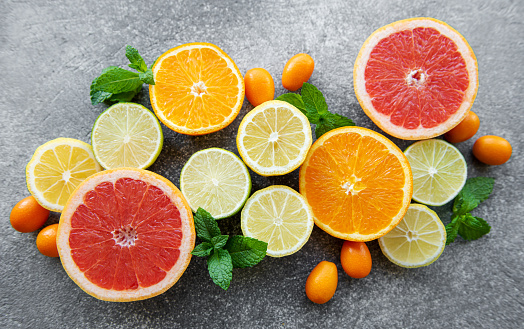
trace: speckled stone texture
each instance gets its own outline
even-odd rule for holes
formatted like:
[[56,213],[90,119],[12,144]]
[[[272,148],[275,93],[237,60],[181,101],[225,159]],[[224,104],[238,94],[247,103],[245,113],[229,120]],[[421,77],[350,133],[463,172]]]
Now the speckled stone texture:
[[[524,1],[390,1],[310,1],[143,1],[26,1],[4,0],[0,2],[0,174],[0,328],[434,328],[518,328],[524,321],[524,257],[522,147],[524,52],[523,31]],[[67,276],[58,259],[47,258],[38,252],[35,243],[36,233],[22,234],[13,230],[9,223],[10,209],[22,198],[29,195],[25,185],[25,166],[35,149],[46,141],[59,137],[70,137],[89,142],[92,124],[107,105],[91,106],[89,99],[89,85],[105,66],[126,64],[124,45],[129,44],[137,48],[148,63],[168,49],[184,43],[201,41],[214,43],[228,53],[243,73],[253,67],[263,67],[271,73],[275,81],[276,96],[285,93],[280,81],[284,63],[298,52],[310,53],[317,65],[310,81],[324,93],[330,109],[353,119],[358,125],[380,131],[362,111],[354,94],[352,76],[353,63],[362,44],[375,29],[397,20],[417,16],[429,16],[445,21],[464,35],[475,52],[479,65],[480,88],[473,109],[481,120],[480,130],[474,138],[457,146],[468,161],[468,176],[491,176],[496,178],[494,194],[473,213],[492,224],[492,233],[474,242],[458,241],[447,247],[438,261],[426,268],[404,269],[389,262],[382,254],[376,241],[368,243],[373,259],[373,270],[366,279],[356,280],[345,275],[339,262],[341,242],[315,227],[309,241],[299,253],[280,259],[267,258],[254,268],[234,270],[232,285],[227,292],[214,285],[208,275],[204,259],[195,257],[178,283],[164,294],[148,300],[130,303],[113,303],[100,301],[86,294]],[[238,154],[234,138],[241,119],[252,107],[246,101],[239,115],[230,126],[216,133],[199,137],[180,135],[163,126],[165,139],[162,153],[150,170],[163,175],[178,185],[181,167],[195,151],[210,147],[222,147]],[[322,260],[335,261],[339,270],[339,285],[334,297],[328,304],[316,305],[308,300],[304,292],[305,281],[312,268]],[[493,133],[507,139],[513,144],[513,156],[508,163],[495,167],[483,165],[472,157],[471,150],[475,138]],[[252,173],[254,191],[275,184],[284,184],[298,190],[298,170],[285,176],[265,178]],[[240,234],[239,216],[220,221],[221,230],[227,234]],[[451,205],[435,208],[445,225],[450,221]],[[136,101],[150,108],[148,92],[145,87]],[[58,222],[59,214],[53,213],[47,224]],[[411,143],[393,139],[402,149]]]

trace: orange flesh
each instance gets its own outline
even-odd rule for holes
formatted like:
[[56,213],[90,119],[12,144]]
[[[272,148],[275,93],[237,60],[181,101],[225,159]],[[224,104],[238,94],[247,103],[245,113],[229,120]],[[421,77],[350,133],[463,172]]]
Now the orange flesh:
[[192,129],[204,128],[221,124],[232,112],[237,101],[239,92],[238,79],[228,66],[225,60],[214,50],[207,48],[197,48],[181,51],[173,56],[168,57],[163,60],[162,65],[155,75],[155,81],[154,92],[157,104],[162,105],[165,117],[176,125]]
[[380,113],[387,116],[392,124],[408,129],[415,129],[421,126],[425,128],[432,128],[444,122],[459,109],[464,99],[465,92],[469,85],[469,76],[465,61],[454,42],[447,37],[439,33],[436,29],[419,27],[412,30],[405,30],[390,35],[379,42],[372,51],[365,70],[366,90],[372,100],[373,107]]
[[121,178],[114,183],[108,182],[101,183],[84,196],[84,203],[78,206],[71,220],[71,232],[69,238],[69,243],[73,260],[89,281],[102,288],[117,290],[134,290],[151,286],[161,281],[176,263],[180,254],[179,248],[181,244],[182,236],[180,212],[165,193],[158,188],[143,181],[129,178]]
[[403,206],[404,188],[406,177],[399,159],[388,151],[385,145],[370,137],[354,133],[342,133],[331,137],[319,147],[313,150],[306,168],[304,191],[312,208],[317,221],[327,225],[333,230],[345,234],[354,234],[369,235],[391,226],[392,218],[397,215]]

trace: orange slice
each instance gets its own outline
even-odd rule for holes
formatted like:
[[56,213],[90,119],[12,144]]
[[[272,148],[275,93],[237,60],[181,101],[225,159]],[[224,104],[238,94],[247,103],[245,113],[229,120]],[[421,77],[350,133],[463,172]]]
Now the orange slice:
[[78,186],[69,199],[61,215],[57,238],[57,245],[62,264],[68,274],[85,292],[99,299],[110,301],[131,301],[149,298],[162,293],[175,284],[188,266],[195,241],[195,233],[191,209],[181,193],[170,181],[154,173],[145,170],[133,168],[119,168],[101,172],[91,176]]
[[215,45],[207,43],[190,43],[169,50],[158,58],[152,69],[154,75],[155,85],[150,85],[150,97],[152,106],[158,118],[168,127],[177,132],[190,135],[200,135],[215,132],[227,126],[234,120],[241,109],[244,97],[244,81],[239,69],[227,54]]
[[445,23],[432,18],[413,18],[395,22],[377,30],[366,40],[359,53],[354,68],[354,83],[355,93],[365,113],[385,132],[398,138],[411,140],[431,138],[442,134],[452,129],[464,119],[473,104],[478,88],[478,68],[476,58],[471,48],[462,35]]
[[320,137],[312,146],[305,161],[300,170],[300,192],[305,197],[312,208],[315,222],[319,227],[331,235],[343,239],[354,241],[368,241],[381,237],[391,230],[401,221],[409,206],[412,195],[412,174],[407,158],[395,144],[380,134],[368,129],[359,127],[343,127],[328,132]]

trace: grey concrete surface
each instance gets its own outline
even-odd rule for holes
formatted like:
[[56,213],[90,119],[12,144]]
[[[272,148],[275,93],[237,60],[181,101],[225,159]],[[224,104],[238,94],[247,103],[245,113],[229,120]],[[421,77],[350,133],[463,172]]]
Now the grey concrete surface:
[[[524,2],[516,1],[401,1],[397,0],[357,1],[168,1],[28,1],[2,0],[0,4],[0,215],[0,328],[409,328],[522,328],[524,320],[524,297],[523,163],[522,148],[524,52]],[[363,42],[375,29],[397,20],[418,16],[430,16],[447,22],[466,37],[478,58],[480,86],[473,109],[481,119],[480,130],[474,138],[457,146],[468,161],[469,176],[491,176],[496,178],[494,194],[474,212],[492,225],[492,233],[474,242],[458,241],[447,247],[438,261],[427,268],[404,269],[390,263],[382,254],[376,241],[368,243],[373,259],[373,270],[367,278],[355,281],[344,274],[338,260],[342,242],[315,228],[309,241],[299,253],[280,259],[267,258],[254,268],[235,270],[230,290],[224,292],[209,280],[204,259],[194,257],[180,281],[164,294],[148,300],[130,303],[103,302],[88,296],[67,276],[58,259],[50,259],[39,254],[35,244],[36,233],[20,234],[9,225],[9,210],[22,198],[29,195],[25,185],[25,166],[35,149],[46,141],[59,137],[70,137],[89,142],[91,126],[107,105],[91,106],[89,99],[89,84],[106,65],[125,65],[124,48],[127,43],[136,47],[148,63],[168,49],[184,43],[200,41],[215,43],[230,55],[243,73],[254,67],[264,67],[274,76],[277,97],[285,91],[279,82],[284,64],[294,53],[307,52],[316,60],[316,67],[311,80],[325,95],[331,110],[350,117],[359,125],[379,131],[360,108],[354,94],[352,76],[353,63]],[[183,136],[164,127],[165,140],[163,151],[151,170],[166,177],[178,185],[180,169],[194,151],[213,146],[237,152],[233,137],[242,118],[252,108],[246,100],[239,116],[230,126],[216,133],[200,137]],[[334,261],[339,268],[339,284],[334,298],[326,305],[314,305],[304,294],[305,281],[311,269],[322,260]],[[501,135],[513,144],[513,156],[508,163],[495,167],[483,165],[471,156],[474,139],[487,134]],[[264,178],[252,173],[254,191],[275,184],[286,184],[298,190],[298,171],[281,177]],[[238,216],[219,222],[224,233],[240,234],[239,220]],[[449,222],[451,205],[435,208],[445,224]],[[149,96],[145,87],[136,101],[150,108]],[[47,224],[58,222],[59,214],[53,213]],[[402,149],[411,143],[393,139]]]

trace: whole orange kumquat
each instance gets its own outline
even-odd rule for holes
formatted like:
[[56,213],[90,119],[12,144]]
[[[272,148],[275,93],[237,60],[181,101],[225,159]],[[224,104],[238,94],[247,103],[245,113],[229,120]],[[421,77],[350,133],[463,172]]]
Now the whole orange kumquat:
[[307,297],[313,302],[319,304],[323,304],[329,301],[335,293],[338,283],[338,273],[336,265],[334,263],[326,261],[322,261],[313,269],[307,279],[305,288]]
[[245,93],[248,100],[255,107],[269,100],[273,100],[274,96],[274,82],[269,72],[262,68],[254,68],[247,71],[244,78],[245,88]]
[[49,217],[50,211],[42,207],[32,195],[23,199],[16,204],[13,208],[10,214],[10,222],[13,228],[18,231],[23,233],[27,233],[35,231],[42,227]]
[[58,224],[53,224],[46,227],[40,231],[37,237],[36,242],[37,247],[40,252],[44,255],[50,257],[59,257],[59,255],[56,240],[57,232],[58,228]]
[[363,278],[367,276],[370,272],[372,267],[372,261],[370,253],[367,245],[363,242],[345,241],[342,247],[340,257],[342,266],[344,270],[350,277],[355,278]]
[[295,91],[302,87],[303,83],[308,81],[312,74],[314,69],[314,62],[313,58],[309,55],[304,53],[300,53],[292,57],[286,64],[283,71],[282,78],[282,85],[287,89],[291,91]]

